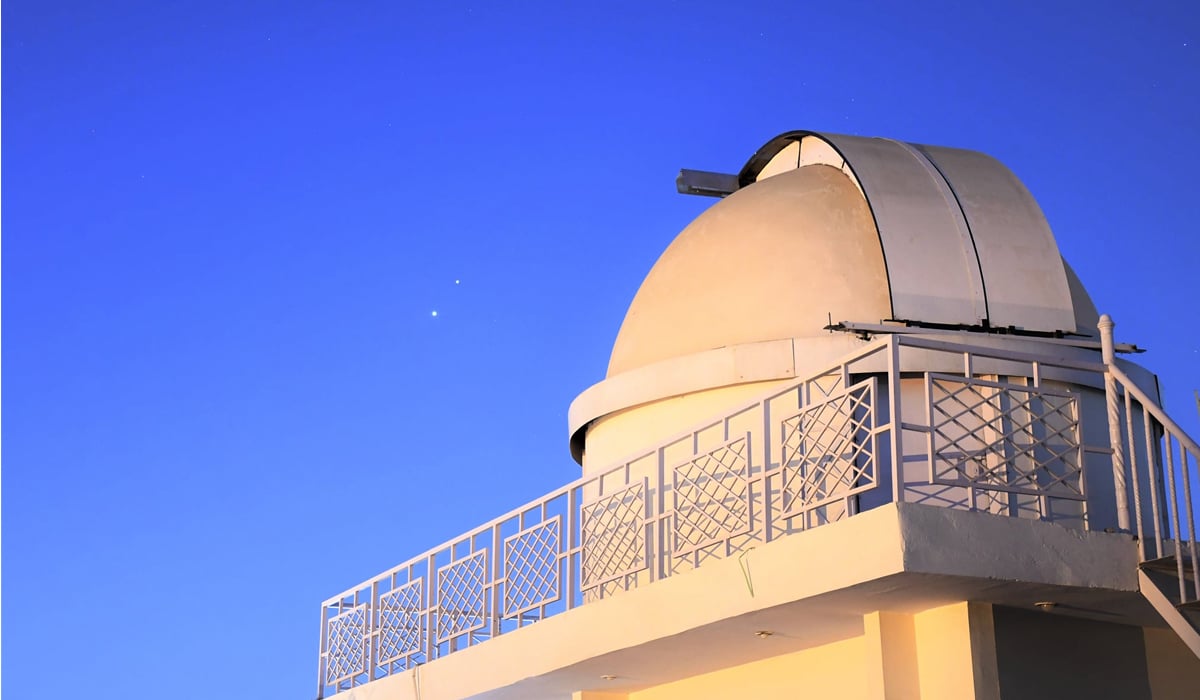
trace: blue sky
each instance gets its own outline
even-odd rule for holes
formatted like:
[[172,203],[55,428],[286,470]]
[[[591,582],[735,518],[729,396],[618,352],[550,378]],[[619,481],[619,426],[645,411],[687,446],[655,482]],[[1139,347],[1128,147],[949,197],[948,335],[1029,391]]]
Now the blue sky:
[[1200,11],[1194,3],[764,3],[32,2],[16,0],[3,11],[3,689],[14,697],[123,698],[143,687],[170,688],[172,697],[312,698],[315,694],[318,608],[324,598],[577,476],[567,450],[566,405],[603,374],[612,340],[641,278],[677,232],[714,200],[676,195],[673,180],[679,167],[733,171],[767,138],[792,128],[872,135],[986,151],[1012,167],[1039,200],[1064,252],[1124,340],[1150,348],[1140,359],[1162,376],[1168,409],[1193,433],[1200,432],[1191,391],[1200,388],[1194,165],[1200,158]]

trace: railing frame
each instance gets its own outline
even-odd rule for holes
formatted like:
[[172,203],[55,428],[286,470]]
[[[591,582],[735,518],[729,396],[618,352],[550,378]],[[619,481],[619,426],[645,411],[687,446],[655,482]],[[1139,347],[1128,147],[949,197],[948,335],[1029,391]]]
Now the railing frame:
[[[1101,324],[1102,363],[909,334],[877,337],[820,373],[795,381],[605,469],[584,476],[326,600],[322,605],[318,672],[319,698],[410,668],[584,604],[699,567],[711,559],[741,556],[753,546],[856,514],[861,508],[923,499],[921,485],[964,495],[956,506],[1017,517],[1064,518],[1069,525],[1088,527],[1083,465],[1090,455],[1111,455],[1120,529],[1128,531],[1131,518],[1126,483],[1131,484],[1140,550],[1146,520],[1153,522],[1157,553],[1162,557],[1164,529],[1174,534],[1174,552],[1187,545],[1195,561],[1195,537],[1181,538],[1171,453],[1180,445],[1188,533],[1194,533],[1188,456],[1194,466],[1200,449],[1117,367],[1113,358],[1112,325]],[[1110,445],[1083,445],[1079,396],[1044,384],[1045,380],[1070,387],[1081,374],[1104,386]],[[1134,412],[1141,409],[1152,514],[1143,518]],[[942,358],[955,372],[905,369],[904,352],[919,352]],[[924,416],[904,392],[923,380]],[[1170,481],[1161,505],[1157,475],[1165,471]],[[956,384],[964,399],[936,382]],[[1160,504],[1172,517],[1161,523]]]
[[[1132,504],[1124,490],[1117,492],[1117,509],[1123,516],[1123,530],[1129,532],[1129,510],[1133,511],[1134,534],[1138,542],[1139,559],[1144,563],[1172,558],[1178,585],[1178,605],[1200,602],[1200,572],[1192,486],[1200,461],[1200,446],[1166,414],[1157,401],[1148,395],[1118,366],[1113,350],[1115,324],[1108,315],[1103,315],[1099,324],[1105,368],[1105,383],[1110,436],[1112,441],[1114,478],[1120,484],[1132,484]],[[1140,413],[1144,452],[1139,460],[1135,414]],[[1141,482],[1144,478],[1149,488],[1148,498],[1142,499]],[[1152,524],[1153,539],[1147,541],[1145,520]],[[1175,462],[1177,446],[1179,463]]]

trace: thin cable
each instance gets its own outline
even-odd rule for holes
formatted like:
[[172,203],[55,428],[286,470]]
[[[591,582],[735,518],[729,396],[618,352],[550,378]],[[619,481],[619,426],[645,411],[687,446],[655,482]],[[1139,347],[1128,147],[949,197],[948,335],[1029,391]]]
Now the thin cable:
[[739,565],[743,573],[744,579],[751,597],[755,596],[754,589],[748,563],[745,559],[751,551],[755,548],[751,547],[743,552],[738,558]]

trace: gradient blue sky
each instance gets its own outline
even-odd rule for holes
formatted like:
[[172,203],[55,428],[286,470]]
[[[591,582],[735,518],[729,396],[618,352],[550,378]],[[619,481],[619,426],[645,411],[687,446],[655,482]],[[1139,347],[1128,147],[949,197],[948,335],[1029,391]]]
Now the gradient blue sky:
[[1195,168],[1200,152],[1200,4],[1177,3],[740,3],[70,2],[10,0],[3,11],[3,691],[12,698],[243,697],[304,700],[315,696],[318,608],[322,599],[578,475],[567,451],[566,408],[573,396],[603,376],[611,343],[641,278],[676,233],[713,200],[674,194],[678,167],[733,171],[771,135],[799,127],[985,150],[1008,164],[1037,196],[1066,255],[1125,340],[1151,349],[1140,359],[1163,376],[1168,407],[1192,433],[1199,432],[1191,391],[1200,387]]

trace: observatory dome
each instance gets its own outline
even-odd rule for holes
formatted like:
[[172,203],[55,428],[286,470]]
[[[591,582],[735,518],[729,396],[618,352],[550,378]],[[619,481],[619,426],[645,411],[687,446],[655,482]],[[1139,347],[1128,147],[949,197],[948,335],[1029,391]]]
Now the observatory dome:
[[828,331],[830,324],[894,324],[902,327],[998,331],[1014,335],[1067,337],[1094,334],[1097,312],[1083,287],[1063,260],[1040,208],[1021,182],[1001,163],[983,153],[882,139],[794,131],[773,138],[750,158],[720,201],[699,216],[677,236],[648,273],[629,308],[613,346],[606,379],[582,393],[570,407],[572,453],[582,462],[589,431],[636,408],[640,420],[653,420],[667,400],[674,420],[700,420],[705,410],[758,393],[768,383],[802,375],[853,349],[854,336]]
[[791,170],[732,194],[701,214],[671,243],[645,278],[627,312],[611,353],[608,377],[656,362],[719,347],[797,336],[826,335],[830,320],[879,320],[891,317],[886,266],[869,207],[853,182],[842,171],[824,164]]

